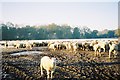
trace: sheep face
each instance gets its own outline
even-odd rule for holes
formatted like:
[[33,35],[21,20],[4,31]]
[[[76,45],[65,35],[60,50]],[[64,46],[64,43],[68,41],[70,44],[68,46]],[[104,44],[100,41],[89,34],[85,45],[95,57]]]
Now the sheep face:
[[56,58],[51,58],[51,59],[53,66],[56,66]]

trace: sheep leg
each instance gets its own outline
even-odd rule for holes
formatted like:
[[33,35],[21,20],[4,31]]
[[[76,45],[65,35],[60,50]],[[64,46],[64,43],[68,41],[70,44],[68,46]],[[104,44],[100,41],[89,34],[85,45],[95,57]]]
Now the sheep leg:
[[47,70],[47,77],[49,80],[49,70]]
[[101,56],[101,49],[100,47],[98,54],[99,55]]
[[53,72],[55,71],[51,71],[51,80],[53,77]]
[[103,52],[105,52],[105,48],[103,48]]
[[101,53],[98,54],[101,56]]
[[109,50],[109,59],[111,55],[111,50]]
[[95,56],[97,56],[97,51],[95,49]]
[[40,65],[41,69],[41,77],[43,74],[42,65]]
[[114,53],[114,57],[115,59],[117,55],[117,51],[115,49],[113,53]]
[[99,55],[99,51],[97,51],[97,57]]
[[97,52],[96,50],[96,55],[94,56],[97,56]]
[[115,49],[114,52],[115,55],[117,53]]

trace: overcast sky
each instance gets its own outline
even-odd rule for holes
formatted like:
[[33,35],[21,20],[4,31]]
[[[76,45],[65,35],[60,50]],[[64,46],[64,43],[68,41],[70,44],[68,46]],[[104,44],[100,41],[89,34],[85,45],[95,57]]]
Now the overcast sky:
[[67,24],[71,26],[82,26],[80,27],[86,26],[93,30],[98,29],[96,30],[113,29],[117,29],[118,27],[118,2],[93,2],[95,1],[87,2],[51,2],[13,2],[8,2],[6,1],[6,2],[2,2],[1,5],[2,22],[11,22],[17,24],[21,24],[38,25],[42,25],[46,24],[55,23],[60,25],[63,24]]

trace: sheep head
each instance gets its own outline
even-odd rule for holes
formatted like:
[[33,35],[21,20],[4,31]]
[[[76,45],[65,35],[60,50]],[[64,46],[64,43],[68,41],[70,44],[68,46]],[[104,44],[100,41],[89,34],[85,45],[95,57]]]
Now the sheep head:
[[51,58],[51,61],[53,65],[51,65],[52,67],[56,67],[56,58]]

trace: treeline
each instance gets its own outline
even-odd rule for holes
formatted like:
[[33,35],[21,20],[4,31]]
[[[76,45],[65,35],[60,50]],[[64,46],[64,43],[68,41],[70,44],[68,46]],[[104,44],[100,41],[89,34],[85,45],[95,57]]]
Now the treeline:
[[0,29],[1,33],[0,33],[2,36],[2,40],[37,40],[52,39],[81,39],[96,38],[115,38],[119,36],[120,36],[120,29],[116,30],[107,30],[107,29],[103,31],[94,30],[90,30],[90,28],[86,27],[81,27],[83,28],[77,27],[72,28],[71,26],[65,25],[57,25],[53,23],[53,24],[46,25],[34,26],[27,25],[23,26],[19,26],[11,23],[7,23],[5,24],[0,24],[1,28],[0,27],[1,31]]

